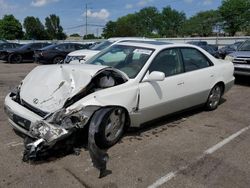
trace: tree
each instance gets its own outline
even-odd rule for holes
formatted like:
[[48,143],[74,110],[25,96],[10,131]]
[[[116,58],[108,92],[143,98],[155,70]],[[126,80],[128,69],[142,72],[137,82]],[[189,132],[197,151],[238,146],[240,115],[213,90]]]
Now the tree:
[[25,36],[27,39],[31,39],[42,40],[47,38],[47,34],[45,30],[44,25],[40,22],[39,18],[36,18],[32,16],[29,16],[24,19],[24,23],[23,25],[26,31]]
[[168,6],[164,8],[163,7],[160,20],[161,20],[160,29],[160,35],[170,37],[175,37],[179,35],[180,35],[182,26],[186,20],[186,18],[185,13],[181,12],[177,12],[179,11],[173,9],[169,6]]
[[103,30],[102,36],[105,38],[108,38],[116,36],[117,30],[116,32],[117,28],[117,23],[112,21],[108,21],[110,22],[107,22]]
[[48,17],[46,17],[45,22],[46,31],[47,31],[49,39],[55,39],[62,40],[66,39],[67,36],[66,35],[63,31],[63,29],[61,25],[60,24],[60,18],[54,14],[53,14]]
[[96,38],[94,34],[86,34],[88,35],[84,35],[83,38],[84,39],[95,39]]
[[214,10],[210,10],[208,11],[204,11],[200,12],[193,16],[185,22],[182,29],[182,33],[188,35],[195,35],[204,36],[204,37],[212,35],[213,30],[214,28],[220,20],[219,18],[218,11]]
[[158,33],[160,25],[160,23],[162,20],[160,18],[160,14],[156,7],[148,7],[142,9],[137,13],[135,15],[135,25],[139,36],[145,36],[149,37],[153,35],[155,34],[153,33]]
[[74,33],[69,36],[71,37],[79,37],[81,36],[77,33]]
[[237,31],[239,31],[243,30],[249,26],[250,22],[250,1],[248,0],[223,0],[222,3],[222,4],[219,8],[219,12],[223,21],[224,21],[224,30],[230,34],[228,35],[234,36]]
[[7,40],[21,39],[23,36],[22,26],[20,22],[12,15],[5,15],[1,21],[0,19],[0,38],[9,39]]

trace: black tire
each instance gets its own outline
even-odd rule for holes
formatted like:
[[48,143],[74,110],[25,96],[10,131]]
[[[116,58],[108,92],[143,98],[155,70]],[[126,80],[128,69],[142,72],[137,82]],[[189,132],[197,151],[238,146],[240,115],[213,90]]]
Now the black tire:
[[223,92],[223,87],[219,84],[218,84],[214,86],[210,92],[206,103],[206,110],[210,111],[213,110],[217,109],[218,106],[220,102]]
[[22,55],[18,54],[13,54],[9,56],[8,61],[10,63],[18,63],[16,64],[22,63],[23,59]]
[[98,131],[95,136],[95,140],[98,147],[103,148],[108,148],[116,144],[122,137],[124,132],[126,121],[126,111],[122,108],[119,107],[115,108],[104,116],[104,117]]
[[64,59],[64,58],[60,56],[56,56],[55,58],[54,56],[53,63],[53,64],[57,64],[61,63]]

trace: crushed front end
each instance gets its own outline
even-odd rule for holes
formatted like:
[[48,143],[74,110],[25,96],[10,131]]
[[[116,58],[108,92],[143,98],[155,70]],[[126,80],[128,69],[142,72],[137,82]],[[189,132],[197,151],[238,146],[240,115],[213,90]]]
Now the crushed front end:
[[42,112],[27,104],[19,98],[19,93],[14,91],[7,95],[5,99],[5,111],[8,117],[10,123],[14,129],[26,137],[25,141],[26,140],[30,140],[25,142],[25,149],[23,159],[24,161],[31,160],[35,159],[53,147],[57,142],[64,140],[74,133],[78,130],[83,129],[88,122],[90,118],[95,111],[100,108],[96,106],[92,106],[84,107],[78,110],[74,111],[66,112],[65,108],[59,110],[53,113]]

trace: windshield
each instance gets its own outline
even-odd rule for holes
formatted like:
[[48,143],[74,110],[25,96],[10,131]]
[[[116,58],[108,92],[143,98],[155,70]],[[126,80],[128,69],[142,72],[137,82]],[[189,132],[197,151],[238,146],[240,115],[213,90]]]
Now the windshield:
[[241,51],[250,51],[250,40],[245,41],[241,46],[240,46],[238,50]]
[[129,78],[135,78],[142,68],[153,52],[155,50],[145,48],[130,46],[118,45],[114,45],[88,61],[88,64],[103,65],[111,67],[113,67],[122,71],[127,74]]
[[112,44],[114,43],[112,42],[111,42],[107,40],[108,41],[101,42],[101,43],[96,45],[91,48],[91,50],[96,50],[100,51],[108,47]]

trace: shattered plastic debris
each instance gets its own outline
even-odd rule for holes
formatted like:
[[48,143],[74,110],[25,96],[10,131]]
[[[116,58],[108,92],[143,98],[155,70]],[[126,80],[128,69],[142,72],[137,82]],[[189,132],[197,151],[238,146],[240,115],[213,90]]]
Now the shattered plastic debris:
[[108,161],[109,157],[106,151],[107,150],[100,149],[96,144],[95,139],[95,135],[98,131],[103,119],[107,113],[114,109],[112,108],[103,108],[95,112],[90,123],[89,130],[88,143],[89,153],[92,160],[93,166],[99,170],[100,172],[99,178],[105,177],[106,176],[112,173],[112,171],[111,170],[107,170],[106,166]]

